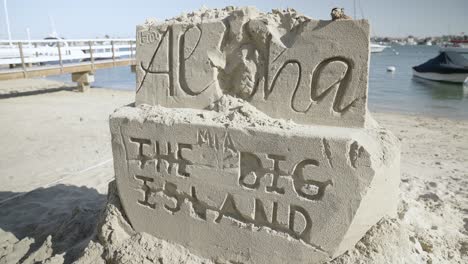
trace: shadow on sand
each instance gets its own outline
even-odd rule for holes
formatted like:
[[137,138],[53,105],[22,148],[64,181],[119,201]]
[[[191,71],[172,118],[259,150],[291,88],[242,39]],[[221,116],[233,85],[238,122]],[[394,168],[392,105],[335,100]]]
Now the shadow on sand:
[[[105,195],[98,193],[95,189],[66,185],[58,185],[47,188],[43,188],[37,189],[22,196],[12,199],[0,204],[0,242],[4,243],[3,240],[10,233],[20,240],[29,238],[35,240],[25,252],[27,252],[18,262],[22,262],[31,254],[41,247],[49,235],[51,236],[53,255],[65,253],[64,258],[66,263],[70,263],[78,258],[90,240],[94,235],[100,212],[104,207],[107,199]],[[10,197],[20,193],[6,192],[0,192],[0,197]]]
[[77,89],[76,87],[71,87],[63,86],[65,87],[50,88],[37,90],[33,90],[29,91],[19,92],[4,94],[0,94],[0,99],[12,98],[17,97],[26,96],[43,94],[48,93],[63,91],[73,91]]

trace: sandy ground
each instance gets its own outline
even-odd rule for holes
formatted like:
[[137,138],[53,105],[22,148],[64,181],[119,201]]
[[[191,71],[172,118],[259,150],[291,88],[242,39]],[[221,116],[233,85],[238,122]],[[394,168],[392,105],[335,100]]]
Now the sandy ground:
[[[0,134],[1,155],[0,166],[1,177],[0,194],[0,201],[12,195],[20,192],[29,191],[65,178],[61,183],[70,183],[75,182],[75,178],[80,177],[79,181],[87,186],[96,188],[100,183],[104,183],[103,191],[107,189],[106,183],[112,176],[112,160],[108,124],[108,118],[115,108],[132,102],[132,92],[113,91],[101,89],[94,89],[89,93],[83,93],[68,91],[21,97],[0,100],[1,125]],[[90,168],[94,176],[87,180],[89,173]]]
[[[106,201],[107,184],[113,177],[108,116],[115,108],[133,102],[133,92],[92,89],[89,93],[65,91],[4,99],[0,99],[0,231],[0,263],[51,263],[72,262],[82,254],[89,240],[93,238],[98,217]],[[468,121],[453,120],[438,118],[410,116],[395,114],[377,113],[373,116],[384,126],[393,131],[401,141],[402,146],[400,219],[383,223],[358,244],[356,248],[335,263],[467,263],[468,259]],[[403,230],[407,244],[399,244],[404,240],[387,238],[397,230]],[[393,261],[384,255],[399,248],[403,253],[394,256],[402,261]]]
[[74,84],[70,83],[67,83],[45,79],[40,78],[38,79],[22,79],[6,80],[0,81],[0,98],[7,98],[25,95],[31,95],[54,91],[65,90],[71,90],[74,88]]

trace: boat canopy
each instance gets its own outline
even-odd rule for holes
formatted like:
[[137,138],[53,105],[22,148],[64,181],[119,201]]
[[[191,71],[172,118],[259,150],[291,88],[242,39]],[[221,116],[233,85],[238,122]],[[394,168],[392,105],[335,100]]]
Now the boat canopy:
[[413,67],[414,70],[422,73],[427,72],[431,72],[444,74],[457,73],[468,73],[468,59],[461,54],[456,52],[441,52],[438,56],[420,65]]

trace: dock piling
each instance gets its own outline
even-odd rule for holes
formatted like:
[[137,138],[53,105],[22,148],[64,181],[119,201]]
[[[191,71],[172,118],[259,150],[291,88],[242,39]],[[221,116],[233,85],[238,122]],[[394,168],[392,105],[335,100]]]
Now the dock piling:
[[23,46],[21,42],[18,42],[19,51],[20,55],[21,61],[23,72],[24,78],[27,78],[28,77],[27,74],[26,66],[24,57]]
[[63,65],[62,56],[60,44],[60,41],[57,41],[57,45],[59,60],[60,69],[63,74]]
[[72,74],[72,81],[77,83],[78,85],[78,90],[81,92],[85,92],[89,91],[90,87],[90,84],[95,81],[94,74],[91,73],[93,72],[75,72],[73,73]]
[[88,43],[89,47],[90,61],[91,61],[93,72],[95,68],[94,65],[94,59],[93,52],[92,41],[90,41]]

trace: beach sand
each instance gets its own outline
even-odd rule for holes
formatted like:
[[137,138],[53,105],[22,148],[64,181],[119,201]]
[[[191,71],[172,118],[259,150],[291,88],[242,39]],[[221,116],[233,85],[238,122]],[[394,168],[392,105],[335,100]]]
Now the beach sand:
[[[108,183],[113,180],[113,173],[108,116],[118,107],[133,102],[134,92],[102,89],[92,89],[87,93],[64,91],[4,99],[0,99],[0,263],[63,263],[69,263],[79,258],[91,239],[95,239],[98,220],[107,200],[106,195]],[[383,221],[369,232],[355,248],[333,262],[338,263],[466,263],[468,259],[468,120],[458,120],[384,113],[373,113],[374,118],[382,125],[392,130],[401,142],[401,195],[399,219]]]

